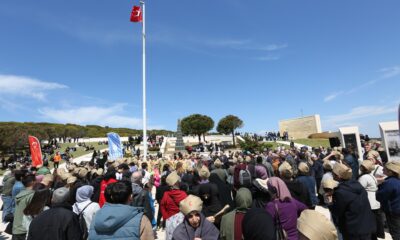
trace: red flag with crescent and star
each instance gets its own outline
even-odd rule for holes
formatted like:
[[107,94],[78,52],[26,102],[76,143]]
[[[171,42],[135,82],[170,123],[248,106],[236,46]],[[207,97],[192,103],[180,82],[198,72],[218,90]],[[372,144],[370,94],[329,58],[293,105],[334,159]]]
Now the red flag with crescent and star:
[[133,22],[141,22],[143,21],[143,17],[141,7],[139,6],[133,6],[133,8],[131,14],[130,21]]
[[31,155],[32,161],[32,166],[37,167],[35,166],[42,165],[42,163],[43,165],[41,148],[39,140],[35,137],[33,136],[29,136],[29,143]]

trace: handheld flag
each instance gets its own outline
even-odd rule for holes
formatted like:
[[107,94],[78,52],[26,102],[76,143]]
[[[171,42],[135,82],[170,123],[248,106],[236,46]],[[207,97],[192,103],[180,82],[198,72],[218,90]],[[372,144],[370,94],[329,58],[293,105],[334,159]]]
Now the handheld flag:
[[31,152],[32,166],[37,167],[35,166],[42,165],[43,165],[42,155],[41,148],[39,140],[35,137],[34,136],[30,136],[28,137],[29,141],[30,151]]
[[143,21],[143,17],[141,7],[139,6],[133,6],[133,8],[131,14],[130,21],[133,22],[141,22]]
[[110,158],[111,160],[115,160],[123,157],[122,145],[120,140],[120,136],[116,133],[115,133],[112,132],[107,134],[108,138],[108,142]]

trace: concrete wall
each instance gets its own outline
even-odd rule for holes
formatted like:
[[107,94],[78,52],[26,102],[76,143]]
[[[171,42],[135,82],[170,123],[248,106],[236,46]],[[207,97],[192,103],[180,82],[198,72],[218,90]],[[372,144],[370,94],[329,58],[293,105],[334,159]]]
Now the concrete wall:
[[306,138],[311,134],[316,133],[322,133],[320,117],[319,115],[313,115],[311,116],[307,116],[299,118],[290,119],[284,120],[279,121],[279,130],[281,134],[285,131],[287,131],[289,135],[289,138],[297,139]]

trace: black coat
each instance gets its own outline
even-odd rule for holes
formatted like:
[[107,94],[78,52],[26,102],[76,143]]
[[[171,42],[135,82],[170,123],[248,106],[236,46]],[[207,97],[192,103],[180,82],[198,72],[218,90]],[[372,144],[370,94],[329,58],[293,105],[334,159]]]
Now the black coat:
[[72,207],[66,204],[54,205],[51,209],[50,209],[43,212],[33,219],[29,227],[28,240],[80,240],[82,237],[78,217],[72,210]]
[[358,181],[354,180],[349,180],[340,183],[338,187],[334,190],[333,203],[330,208],[334,221],[338,224],[340,230],[343,235],[343,239],[360,239],[376,232],[376,224],[374,215],[372,212],[368,199],[366,191]]

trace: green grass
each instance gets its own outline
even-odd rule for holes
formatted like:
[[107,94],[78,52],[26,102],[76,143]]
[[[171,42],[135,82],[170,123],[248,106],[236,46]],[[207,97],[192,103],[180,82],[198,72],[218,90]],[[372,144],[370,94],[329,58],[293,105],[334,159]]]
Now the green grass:
[[[93,153],[93,150],[87,151],[86,152],[84,147],[78,147],[76,152],[69,152],[72,154],[73,158],[76,158],[82,156],[86,154]],[[108,145],[100,145],[96,142],[92,143],[86,143],[87,146],[92,146],[97,150],[95,151],[104,149],[108,147]],[[61,149],[58,150],[61,152],[65,152],[65,150],[69,145],[69,147],[73,147],[77,144],[75,143],[63,143],[59,145],[61,145]]]
[[326,147],[324,148],[330,147],[329,140],[327,139],[297,139],[293,141],[296,143],[302,144],[313,147],[317,147],[321,146]]
[[[77,151],[71,152],[69,153],[71,154],[73,158],[75,158],[88,154],[93,154],[93,150],[85,151],[85,148],[83,147],[77,147]],[[108,147],[108,145],[100,145],[96,142],[92,142],[94,143],[86,143],[87,146],[92,146],[94,147],[96,151],[104,149]],[[65,152],[65,149],[69,146],[70,148],[75,146],[77,144],[75,143],[62,143],[60,144],[61,148],[56,150],[61,152],[61,153]],[[54,166],[54,163],[51,161],[49,161],[49,166],[51,170]],[[64,160],[61,160],[60,165],[65,162],[64,161]],[[53,157],[54,155],[54,154],[50,156]]]

